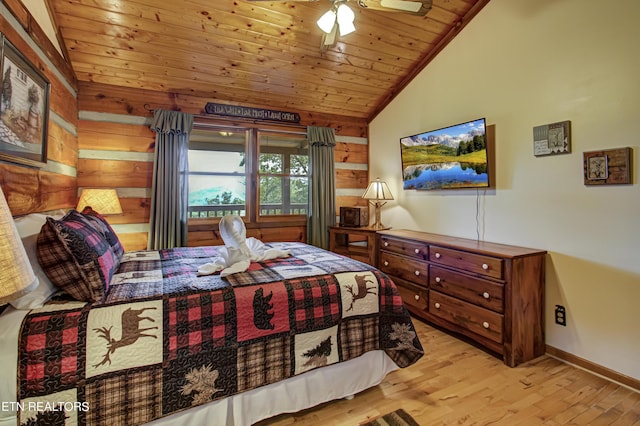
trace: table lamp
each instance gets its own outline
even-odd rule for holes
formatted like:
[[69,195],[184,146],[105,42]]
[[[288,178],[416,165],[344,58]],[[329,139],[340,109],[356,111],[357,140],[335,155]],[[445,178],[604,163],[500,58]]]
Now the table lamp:
[[28,293],[37,287],[38,281],[31,266],[4,195],[0,189],[1,198],[0,203],[0,305],[6,304]]
[[385,228],[380,219],[380,209],[386,202],[386,200],[393,200],[393,197],[386,183],[377,178],[376,181],[372,181],[365,192],[362,196],[363,199],[367,199],[374,207],[375,221],[371,228],[375,229],[383,229]]
[[76,210],[86,214],[91,212],[92,210],[102,215],[107,215],[122,214],[123,212],[117,193],[115,189],[84,188],[81,193]]

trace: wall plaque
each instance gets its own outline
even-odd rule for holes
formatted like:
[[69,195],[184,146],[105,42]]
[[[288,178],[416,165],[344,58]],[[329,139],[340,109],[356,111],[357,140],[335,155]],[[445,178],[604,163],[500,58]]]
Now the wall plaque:
[[584,185],[602,185],[631,184],[631,165],[632,151],[630,147],[588,152],[583,152]]
[[210,114],[243,118],[247,119],[264,120],[293,123],[300,123],[300,116],[298,113],[281,111],[261,108],[248,107],[214,103],[207,103],[205,107],[205,113]]
[[533,129],[534,141],[534,156],[542,156],[569,153],[571,152],[571,144],[570,121],[565,121],[534,127]]

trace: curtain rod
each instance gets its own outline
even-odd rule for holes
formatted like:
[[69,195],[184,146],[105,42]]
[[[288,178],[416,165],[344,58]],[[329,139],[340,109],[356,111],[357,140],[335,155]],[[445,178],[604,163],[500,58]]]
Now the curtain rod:
[[[297,131],[293,129],[290,130],[286,129],[266,128],[260,127],[251,127],[249,122],[243,123],[238,123],[238,126],[224,123],[194,122],[194,128],[203,129],[215,128],[222,129],[229,129],[233,130],[246,129],[254,128],[261,132],[266,133],[274,133],[294,135],[298,135],[307,136],[306,127],[297,127]],[[255,124],[273,124],[271,123],[254,123]],[[218,117],[207,117],[209,119]]]

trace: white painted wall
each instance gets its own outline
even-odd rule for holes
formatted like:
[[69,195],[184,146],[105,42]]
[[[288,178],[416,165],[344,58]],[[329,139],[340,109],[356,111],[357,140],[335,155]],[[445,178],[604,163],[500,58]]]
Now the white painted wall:
[[[447,48],[370,124],[371,178],[379,177],[388,182],[396,199],[382,208],[382,220],[384,225],[466,237],[548,250],[546,281],[546,342],[550,345],[633,378],[640,379],[640,189],[635,169],[632,176],[633,185],[596,187],[583,185],[582,152],[631,146],[634,168],[639,167],[640,138],[637,126],[640,119],[640,2],[636,0],[492,0]],[[399,138],[485,116],[495,128],[496,189],[483,191],[406,191],[402,188]],[[533,155],[533,126],[571,119],[572,153],[541,158]],[[557,303],[567,307],[567,327],[554,324],[553,311]]]

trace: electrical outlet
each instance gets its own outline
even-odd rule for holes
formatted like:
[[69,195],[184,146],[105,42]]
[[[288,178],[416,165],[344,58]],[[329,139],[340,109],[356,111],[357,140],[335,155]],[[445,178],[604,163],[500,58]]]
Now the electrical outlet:
[[556,305],[555,308],[555,323],[559,325],[566,326],[566,310],[564,306],[560,305]]

